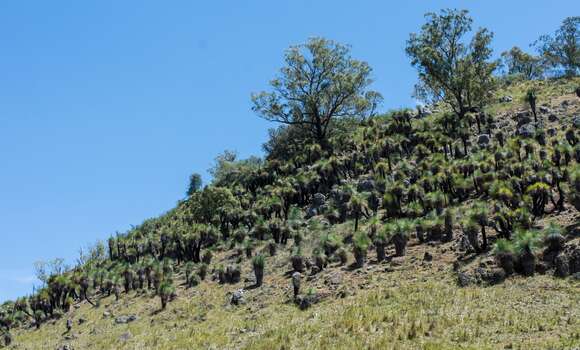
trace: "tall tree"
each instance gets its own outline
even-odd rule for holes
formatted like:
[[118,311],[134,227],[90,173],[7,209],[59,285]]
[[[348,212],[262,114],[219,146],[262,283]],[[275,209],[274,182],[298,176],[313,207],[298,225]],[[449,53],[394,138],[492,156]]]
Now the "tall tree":
[[382,98],[380,93],[366,89],[373,82],[370,78],[371,68],[366,62],[356,60],[350,57],[350,48],[330,40],[322,38],[312,38],[305,44],[290,47],[285,54],[286,66],[281,69],[280,76],[270,82],[273,91],[252,94],[253,110],[264,119],[275,122],[298,126],[320,145],[324,150],[328,148],[329,131],[335,119],[343,117],[365,117],[374,113]]
[[574,76],[580,74],[580,17],[569,17],[565,19],[559,29],[555,32],[554,36],[546,35],[542,36],[534,43],[548,66],[556,70],[563,70],[565,75],[570,76]]
[[541,57],[532,55],[525,52],[518,47],[516,45],[508,51],[503,52],[501,55],[503,63],[507,74],[520,76],[528,80],[537,79],[543,77],[543,67]]
[[449,105],[456,114],[461,118],[474,107],[482,107],[489,98],[494,85],[493,72],[498,67],[498,62],[490,60],[492,52],[490,45],[493,34],[484,28],[478,30],[472,37],[470,42],[466,43],[465,37],[471,30],[473,21],[468,15],[468,11],[445,9],[438,14],[429,12],[425,16],[427,21],[422,27],[420,33],[412,33],[407,43],[406,52],[411,59],[411,64],[418,70],[420,83],[416,87],[416,96],[427,102],[435,102],[442,101]]

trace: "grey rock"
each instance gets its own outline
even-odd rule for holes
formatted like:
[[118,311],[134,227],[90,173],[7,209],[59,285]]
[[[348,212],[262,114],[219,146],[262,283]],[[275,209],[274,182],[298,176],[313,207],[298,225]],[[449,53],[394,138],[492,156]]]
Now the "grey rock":
[[74,349],[71,345],[67,344],[66,344],[59,346],[55,349],[58,350],[74,350]]
[[245,303],[244,298],[244,290],[242,289],[238,289],[240,290],[236,290],[232,295],[230,302],[231,305],[239,305]]
[[580,128],[580,116],[574,116],[572,120],[574,127],[579,128]]
[[460,287],[465,287],[474,283],[475,283],[475,280],[468,274],[463,272],[459,272],[458,275],[458,283]]
[[517,123],[518,127],[522,126],[523,125],[531,123],[532,121],[531,114],[530,116],[529,112],[519,112],[516,116]]
[[487,134],[482,134],[478,136],[478,140],[477,141],[479,146],[482,147],[487,147],[490,143],[490,136]]
[[553,136],[556,135],[557,131],[555,128],[549,128],[547,131],[547,132],[549,136]]
[[517,134],[523,137],[529,138],[533,137],[535,133],[535,129],[533,125],[529,124],[525,124],[527,125],[523,125],[517,129]]
[[425,251],[423,260],[429,262],[433,260],[433,256],[428,252],[426,252]]
[[324,194],[320,193],[317,193],[313,195],[312,204],[314,206],[321,206],[325,204],[326,200],[326,198]]
[[548,120],[551,122],[556,122],[558,119],[557,115],[553,113],[551,113],[550,115],[549,113]]
[[539,108],[539,112],[545,114],[550,113],[551,111],[549,107],[545,106],[540,106]]
[[120,316],[115,319],[115,323],[118,324],[126,324],[137,320],[139,318],[135,315],[130,315],[128,316]]
[[371,179],[363,179],[359,181],[357,185],[357,190],[361,192],[370,192],[374,190],[375,188],[375,182]]
[[513,101],[513,97],[508,95],[504,96],[503,95],[500,99],[500,102],[503,103],[509,103]]
[[87,322],[87,320],[81,317],[81,318],[78,319],[78,324],[81,325]]

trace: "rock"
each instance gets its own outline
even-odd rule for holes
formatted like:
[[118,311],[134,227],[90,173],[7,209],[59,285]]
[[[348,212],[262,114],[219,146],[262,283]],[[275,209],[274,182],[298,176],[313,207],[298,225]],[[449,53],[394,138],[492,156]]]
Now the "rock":
[[570,101],[569,100],[565,100],[561,102],[560,106],[564,108],[566,108],[570,105]]
[[557,115],[552,113],[550,115],[549,113],[548,120],[551,122],[556,122],[558,119]]
[[115,323],[118,324],[126,324],[134,321],[138,319],[136,315],[130,315],[128,316],[120,316],[115,319]]
[[426,252],[425,251],[423,260],[429,262],[433,260],[433,256],[428,252]]
[[503,96],[499,99],[501,103],[511,103],[513,101],[513,97],[508,95],[504,96]]
[[326,201],[326,197],[321,193],[318,193],[314,194],[312,199],[312,203],[309,207],[306,212],[306,219],[308,219],[314,216],[320,215],[323,211],[322,209],[325,205]]
[[519,135],[523,137],[530,138],[534,136],[535,132],[535,128],[531,124],[527,124],[518,128],[517,133]]
[[103,313],[103,317],[107,318],[111,316],[111,313],[108,311],[104,311]]
[[530,112],[520,112],[516,114],[517,126],[519,127],[523,125],[528,124],[532,122],[532,119],[529,113]]
[[120,341],[124,341],[125,342],[129,340],[130,338],[131,340],[132,334],[130,332],[126,332],[122,334],[121,334],[119,338]]
[[576,273],[571,276],[573,278],[571,279],[580,280],[580,272],[578,272]]
[[463,272],[459,272],[458,275],[458,283],[460,287],[465,287],[475,282],[473,278],[468,274]]
[[81,325],[87,322],[87,320],[81,317],[81,318],[78,319],[78,324]]
[[324,205],[326,201],[326,198],[324,194],[321,193],[317,193],[313,195],[312,204],[314,206],[318,207]]
[[471,248],[471,244],[470,244],[468,239],[466,235],[463,235],[460,240],[459,245],[459,250],[462,251],[467,251]]
[[67,344],[66,344],[59,346],[55,349],[58,350],[74,350],[74,349],[71,345]]
[[556,135],[557,131],[555,128],[549,128],[547,131],[547,132],[549,136],[553,136]]
[[480,147],[486,147],[489,145],[490,141],[490,136],[487,134],[482,134],[478,136],[478,138],[477,142]]
[[549,107],[545,106],[540,106],[539,108],[539,112],[545,114],[550,113],[551,111]]
[[572,120],[573,124],[575,128],[580,128],[580,116],[574,116]]
[[296,301],[296,302],[301,310],[305,310],[317,303],[320,302],[321,298],[318,294],[318,293],[313,292],[303,296],[299,296]]
[[500,283],[504,281],[506,277],[506,274],[504,270],[500,268],[495,268],[488,270],[484,270],[479,272],[481,280],[491,285],[494,285]]
[[357,185],[357,190],[360,192],[370,192],[374,190],[375,188],[375,182],[371,179],[363,179],[359,181]]
[[238,289],[240,290],[236,290],[232,295],[230,302],[231,305],[239,305],[245,303],[244,298],[244,290],[242,289]]

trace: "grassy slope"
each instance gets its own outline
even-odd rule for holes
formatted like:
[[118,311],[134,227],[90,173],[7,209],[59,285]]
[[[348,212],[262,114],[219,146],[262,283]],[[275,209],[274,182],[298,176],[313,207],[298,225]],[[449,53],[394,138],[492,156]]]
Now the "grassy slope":
[[[135,298],[132,294],[116,302],[113,297],[102,299],[99,309],[83,303],[62,319],[45,325],[39,330],[15,330],[14,349],[53,349],[63,344],[70,344],[75,349],[354,349],[362,348],[377,349],[430,349],[469,348],[564,349],[580,347],[580,283],[572,279],[558,279],[545,275],[532,278],[512,277],[502,284],[490,287],[458,288],[451,262],[456,259],[454,243],[431,245],[415,245],[412,241],[407,257],[376,265],[374,253],[369,256],[370,264],[363,269],[351,271],[346,267],[333,266],[303,282],[303,291],[312,288],[328,297],[321,303],[303,312],[292,303],[288,269],[288,250],[283,250],[275,257],[268,258],[264,287],[246,291],[246,304],[239,307],[229,306],[228,294],[252,282],[248,280],[236,285],[220,285],[208,279],[194,289],[177,288],[178,298],[169,305],[167,311],[159,312],[159,299],[149,295]],[[540,83],[539,104],[559,105],[561,98],[574,99],[570,92],[580,79],[548,84]],[[515,103],[491,105],[490,110],[499,116],[523,107],[521,99],[530,83],[511,87],[497,95],[511,94]],[[114,316],[136,314],[140,319],[127,325],[115,325]],[[556,219],[570,225],[578,222],[578,212],[569,211]],[[69,317],[75,320],[71,339],[65,339],[65,322]],[[470,262],[468,268],[491,262],[490,256],[482,256]],[[243,278],[251,275],[250,262],[245,260]],[[426,250],[435,256],[431,263],[422,262]],[[216,259],[226,261],[226,253],[220,253]],[[120,339],[127,331],[132,335],[127,340]],[[88,321],[81,325],[75,323],[80,317]],[[107,310],[112,316],[103,316]]]

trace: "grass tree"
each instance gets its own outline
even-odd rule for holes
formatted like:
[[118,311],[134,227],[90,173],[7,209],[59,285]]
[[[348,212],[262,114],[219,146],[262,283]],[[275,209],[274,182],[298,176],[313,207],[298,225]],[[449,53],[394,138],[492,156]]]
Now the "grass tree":
[[387,231],[386,233],[386,230],[381,230],[375,235],[374,240],[374,244],[377,256],[377,259],[379,262],[384,260],[385,258],[385,249],[389,241],[390,236],[389,238]]
[[168,302],[172,296],[175,292],[175,288],[171,282],[167,280],[166,280],[161,283],[158,293],[159,298],[160,296],[161,306],[162,310],[165,310]]
[[478,202],[473,205],[469,215],[471,220],[475,222],[480,226],[481,230],[482,240],[482,244],[481,249],[485,251],[488,247],[488,241],[486,232],[486,228],[489,224],[489,211],[486,203],[482,202]]
[[469,243],[475,251],[476,253],[480,253],[482,251],[479,242],[478,234],[479,232],[479,227],[476,221],[471,218],[466,218],[463,222],[461,226],[464,233]]
[[363,193],[353,190],[349,201],[347,205],[349,210],[355,221],[354,230],[356,232],[358,231],[359,221],[362,216],[368,216],[368,209],[369,211],[367,200],[367,194]]
[[396,256],[404,256],[406,253],[406,248],[410,233],[415,229],[412,221],[407,219],[399,219],[387,224],[385,228],[389,236],[395,247],[395,252]]
[[536,261],[537,259],[535,254],[541,243],[541,238],[538,231],[534,230],[520,230],[516,232],[515,240],[516,250],[518,257],[518,263],[524,276],[531,276],[535,274]]
[[258,254],[252,258],[252,264],[256,281],[256,286],[261,286],[263,282],[264,273],[265,265],[265,258],[262,254]]
[[514,273],[515,260],[515,256],[516,248],[513,242],[504,238],[500,238],[502,239],[497,240],[494,246],[494,250],[493,251],[497,261],[500,266],[505,272],[508,276]]
[[525,100],[530,106],[531,110],[534,117],[534,120],[537,124],[537,114],[536,109],[537,95],[535,89],[531,89],[526,92],[525,99]]
[[545,207],[548,202],[550,194],[550,189],[549,185],[543,182],[535,182],[535,183],[527,187],[526,192],[527,196],[527,201],[530,205],[532,214],[536,217],[542,216],[545,212]]
[[366,259],[368,249],[370,244],[370,240],[367,234],[362,232],[358,232],[354,237],[353,240],[353,252],[355,257],[356,267],[363,267]]

